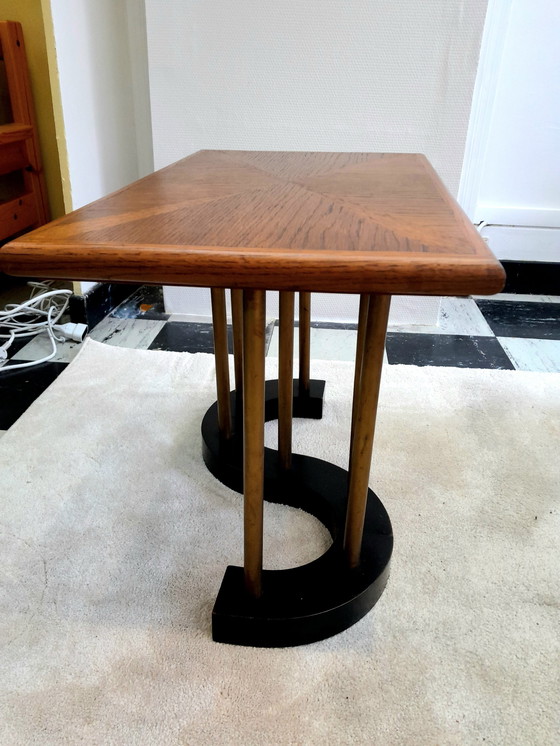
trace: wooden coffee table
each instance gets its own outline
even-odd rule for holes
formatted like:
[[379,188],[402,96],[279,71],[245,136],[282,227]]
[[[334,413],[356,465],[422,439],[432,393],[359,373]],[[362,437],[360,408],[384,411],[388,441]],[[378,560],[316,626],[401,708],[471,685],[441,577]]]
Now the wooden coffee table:
[[[201,151],[18,239],[0,248],[0,270],[12,275],[210,287],[211,291],[218,400],[202,422],[203,455],[208,468],[224,483],[244,494],[244,568],[228,567],[213,612],[213,635],[216,640],[258,646],[294,645],[322,639],[349,627],[372,608],[385,587],[393,544],[391,524],[384,507],[368,485],[390,297],[396,294],[441,295],[491,294],[502,290],[504,271],[422,154]],[[360,304],[348,472],[318,459],[291,453],[292,416],[321,418],[324,382],[310,379],[310,296],[311,292],[360,293]],[[317,516],[330,530],[334,543],[322,557],[303,567],[277,571],[263,570],[263,499],[299,506]],[[279,380],[265,382],[265,290],[280,290]],[[225,289],[231,289],[234,342],[235,388],[230,392],[227,340]],[[299,292],[299,377],[293,379],[293,332],[295,293]],[[264,420],[278,418],[279,452],[264,448]]]

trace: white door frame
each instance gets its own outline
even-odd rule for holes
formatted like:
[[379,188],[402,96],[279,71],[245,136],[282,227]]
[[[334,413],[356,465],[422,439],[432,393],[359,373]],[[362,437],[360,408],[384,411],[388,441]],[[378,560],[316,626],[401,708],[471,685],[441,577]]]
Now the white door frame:
[[459,202],[471,220],[475,221],[475,212],[494,107],[495,93],[500,73],[500,69],[513,0],[489,0],[481,45],[480,55],[472,102],[458,197]]

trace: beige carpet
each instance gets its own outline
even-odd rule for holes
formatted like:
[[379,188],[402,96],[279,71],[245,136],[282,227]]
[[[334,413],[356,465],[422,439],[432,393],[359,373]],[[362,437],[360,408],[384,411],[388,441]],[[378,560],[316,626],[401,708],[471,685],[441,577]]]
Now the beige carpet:
[[[211,642],[210,613],[226,564],[241,562],[241,498],[213,479],[200,460],[199,422],[214,397],[211,356],[119,349],[89,341],[73,364],[0,441],[0,664],[0,744],[375,744],[559,744],[560,735],[559,449],[560,375],[551,374],[390,366],[385,370],[372,483],[392,516],[396,540],[388,588],[373,611],[349,631],[323,642],[292,649],[250,649]],[[295,424],[295,449],[346,465],[352,373],[349,363],[316,363],[313,374],[328,377],[324,421]],[[296,510],[267,505],[265,555],[269,568],[300,563],[321,553],[328,539],[317,521]],[[270,423],[266,435],[272,444],[275,429]]]

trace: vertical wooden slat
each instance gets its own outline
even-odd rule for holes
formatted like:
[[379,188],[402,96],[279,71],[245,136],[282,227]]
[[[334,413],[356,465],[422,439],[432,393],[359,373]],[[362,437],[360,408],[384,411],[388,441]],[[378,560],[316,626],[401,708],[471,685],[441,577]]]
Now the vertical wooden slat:
[[218,425],[221,436],[226,439],[231,437],[232,429],[228,352],[227,327],[225,294],[225,290],[220,288],[211,288],[211,295],[213,326],[214,350],[216,373],[218,418]]
[[279,402],[278,425],[278,447],[279,461],[281,468],[287,470],[291,467],[292,457],[292,428],[293,406],[293,356],[294,334],[294,292],[284,291],[280,295],[279,311],[280,315],[279,328],[279,375],[278,392]]
[[300,395],[309,395],[310,370],[310,333],[311,311],[311,292],[299,292],[299,391]]
[[246,589],[253,596],[258,598],[262,593],[263,519],[264,451],[264,404],[265,382],[265,290],[243,290],[243,418],[244,464],[244,572]]
[[390,302],[390,295],[370,295],[368,313],[361,320],[363,331],[363,353],[357,395],[358,403],[353,405],[353,425],[351,439],[347,512],[344,539],[344,550],[347,562],[350,567],[359,566],[367,499],[369,477],[382,368],[386,333]]

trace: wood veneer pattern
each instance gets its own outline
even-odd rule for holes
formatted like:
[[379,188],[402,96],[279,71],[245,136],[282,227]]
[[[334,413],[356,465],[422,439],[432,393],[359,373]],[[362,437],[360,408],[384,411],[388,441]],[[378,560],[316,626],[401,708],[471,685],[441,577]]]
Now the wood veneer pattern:
[[378,292],[432,294],[492,293],[502,289],[503,270],[423,155],[410,154],[306,153],[265,153],[241,151],[201,151],[2,247],[0,265],[7,273],[94,280],[135,281],[185,285],[341,292]]

